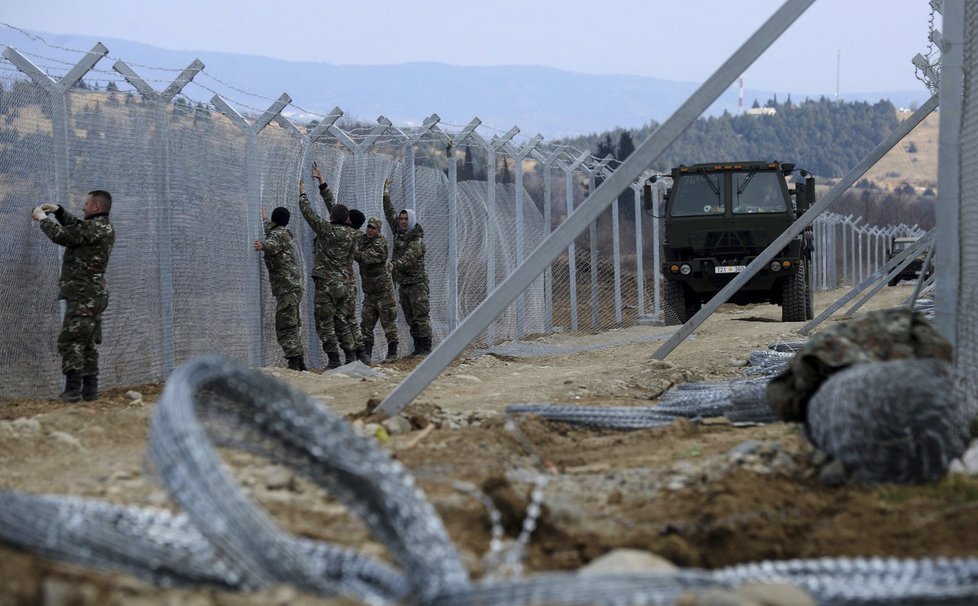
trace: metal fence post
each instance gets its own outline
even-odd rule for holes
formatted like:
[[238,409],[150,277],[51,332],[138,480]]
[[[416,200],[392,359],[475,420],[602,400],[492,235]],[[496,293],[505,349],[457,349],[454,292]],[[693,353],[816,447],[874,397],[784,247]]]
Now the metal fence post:
[[449,332],[454,331],[458,324],[459,319],[458,306],[458,228],[457,224],[458,192],[457,163],[454,156],[456,147],[464,143],[481,123],[480,119],[476,117],[459,133],[452,137],[441,131],[436,124],[432,125],[431,130],[441,137],[446,146],[446,156],[448,160],[448,177],[450,190],[448,200],[448,284]]
[[[591,313],[591,326],[596,329],[600,327],[599,305],[598,258],[597,235],[597,219],[589,225],[589,258],[591,293],[590,301]],[[588,195],[596,190],[596,176],[612,157],[610,155],[599,161],[595,161],[593,165],[589,167],[585,162],[581,167],[587,174],[589,188]]]
[[[543,135],[537,134],[529,141],[517,148],[507,145],[507,148],[514,161],[516,242],[516,266],[522,265],[525,255],[525,234],[523,172],[522,163],[543,139]],[[523,292],[516,299],[516,340],[522,339],[525,334],[525,298]]]
[[[247,190],[249,194],[247,214],[247,230],[253,240],[261,239],[263,232],[260,220],[260,208],[262,193],[261,170],[261,154],[258,139],[259,134],[291,101],[290,97],[283,93],[254,123],[250,123],[221,97],[217,94],[210,101],[235,124],[246,137]],[[256,309],[257,338],[252,354],[251,365],[261,366],[264,362],[263,306],[262,302],[263,292],[261,278],[262,258],[256,256],[251,273],[251,279]]]
[[[495,239],[497,231],[496,206],[496,154],[509,140],[519,132],[519,128],[515,126],[501,137],[494,137],[487,145],[487,227],[486,231],[487,277],[487,296],[496,288],[496,244]],[[495,343],[495,334],[494,327],[491,323],[487,328],[487,339],[490,345]]]
[[813,0],[788,0],[702,85],[652,135],[639,145],[612,176],[582,204],[580,208],[535,249],[522,266],[516,269],[501,286],[482,302],[457,329],[444,340],[402,381],[377,409],[382,414],[391,415],[403,410],[434,377],[504,309],[563,249],[680,136],[726,89],[738,74],[742,72],[810,6]]
[[161,338],[163,371],[166,376],[175,368],[174,297],[172,266],[172,199],[170,175],[171,169],[169,119],[167,105],[205,66],[199,59],[195,59],[161,94],[157,92],[123,61],[117,61],[112,68],[120,74],[143,96],[156,104],[156,119],[163,149],[162,165],[159,171],[162,176],[162,188],[160,206],[158,210],[160,223],[159,246],[160,296],[162,333]]
[[437,114],[433,114],[423,121],[421,127],[408,134],[392,126],[391,129],[396,130],[405,137],[404,158],[404,171],[401,173],[405,196],[405,207],[414,210],[416,206],[416,197],[415,162],[414,145],[435,126],[441,120]]
[[[570,331],[578,331],[577,283],[576,260],[576,250],[573,238],[567,245],[569,285]],[[569,162],[560,166],[566,173],[566,216],[565,221],[574,213],[573,174],[582,163],[591,155],[585,151]]]
[[[620,230],[619,210],[620,198],[612,202],[612,244],[615,306],[615,324],[622,324],[622,306],[621,273]],[[606,177],[610,176],[613,171],[606,165],[599,169],[602,175]],[[611,158],[610,155],[604,159],[609,162]]]
[[[533,156],[544,166],[544,207],[543,211],[544,231],[544,239],[548,238],[552,230],[552,165],[564,152],[566,146],[558,146],[546,156],[538,150],[533,150]],[[552,263],[544,270],[544,320],[545,330],[547,334],[553,333],[554,326],[553,319],[553,294]]]

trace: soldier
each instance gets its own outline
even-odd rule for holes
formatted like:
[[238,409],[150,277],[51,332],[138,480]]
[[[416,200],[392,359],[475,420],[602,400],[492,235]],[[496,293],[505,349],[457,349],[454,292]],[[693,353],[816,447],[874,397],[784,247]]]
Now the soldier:
[[276,300],[275,326],[277,339],[286,357],[290,370],[306,371],[300,334],[301,323],[299,309],[302,298],[301,276],[295,253],[293,234],[286,228],[290,220],[290,211],[284,207],[278,207],[273,210],[269,221],[264,208],[261,212],[265,227],[265,240],[255,240],[254,249],[263,253],[273,295]]
[[356,259],[359,263],[361,280],[364,296],[361,314],[361,330],[368,359],[372,357],[374,338],[374,329],[379,318],[383,327],[387,343],[387,353],[385,361],[389,362],[396,359],[398,346],[397,311],[388,258],[388,249],[386,240],[381,234],[381,219],[371,217],[367,222],[366,234],[361,236]]
[[338,346],[342,346],[348,360],[352,360],[355,347],[349,325],[343,318],[343,312],[353,296],[352,260],[356,246],[353,232],[345,225],[349,214],[348,209],[342,204],[333,204],[328,221],[320,216],[312,209],[304,189],[304,183],[300,178],[300,211],[316,235],[314,246],[315,265],[312,274],[315,286],[315,318],[317,330],[328,358],[327,369],[340,367]]
[[109,220],[111,196],[107,191],[95,190],[88,193],[84,208],[84,219],[79,220],[57,204],[44,204],[33,210],[32,217],[51,241],[65,248],[59,284],[59,299],[65,300],[66,306],[62,329],[58,339],[58,350],[62,357],[62,371],[65,376],[65,387],[59,398],[66,402],[91,401],[98,399],[98,354],[96,346],[101,343],[101,316],[107,306],[109,296],[105,275],[108,260],[115,241],[115,231]]
[[[365,352],[363,339],[356,321],[356,303],[357,297],[356,282],[353,270],[353,260],[351,259],[347,271],[351,278],[352,295],[343,309],[339,310],[335,322],[343,324],[350,332],[354,347],[348,351],[344,349],[345,363],[351,363],[356,359],[365,364],[370,365],[370,359]],[[334,205],[334,199],[316,162],[313,162],[313,176],[319,184],[319,191],[327,210],[331,212]],[[348,209],[348,217],[345,223],[354,233],[354,241],[358,242],[361,235],[359,231],[365,220],[364,214],[356,209]]]
[[394,281],[398,286],[400,304],[410,329],[415,348],[411,355],[418,356],[430,353],[432,345],[432,332],[429,315],[429,285],[424,260],[426,250],[423,238],[423,229],[416,221],[415,212],[410,209],[402,209],[399,213],[395,213],[389,195],[389,180],[385,180],[383,196],[384,211],[393,234],[392,275]]

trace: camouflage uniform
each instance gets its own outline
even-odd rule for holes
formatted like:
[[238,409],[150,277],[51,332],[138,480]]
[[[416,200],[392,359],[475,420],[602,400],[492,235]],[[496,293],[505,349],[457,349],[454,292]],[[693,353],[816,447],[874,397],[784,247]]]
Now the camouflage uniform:
[[[356,307],[357,295],[356,282],[353,270],[353,259],[351,258],[347,273],[351,276],[350,283],[352,293],[343,309],[339,311],[335,319],[337,335],[342,328],[349,330],[355,350],[360,350],[365,344],[359,327],[356,321]],[[319,184],[320,194],[327,208],[327,212],[332,212],[334,204],[334,198],[326,183]],[[347,226],[353,232],[355,242],[359,242],[360,231]]]
[[400,303],[410,330],[411,335],[416,345],[423,344],[430,350],[432,335],[429,311],[429,286],[424,259],[426,250],[423,238],[423,230],[420,224],[416,224],[402,234],[398,219],[399,214],[394,210],[389,195],[385,192],[383,196],[384,212],[393,233],[392,274],[393,280],[398,286]]
[[[381,235],[371,238],[363,233],[359,239],[359,245],[356,259],[359,264],[361,280],[364,296],[361,314],[361,330],[365,346],[371,350],[374,342],[374,329],[378,320],[380,320],[388,343],[398,342],[397,319],[397,305],[394,298],[391,276],[388,266],[388,246],[385,238]],[[367,224],[380,230],[381,224],[379,219],[371,218]]]
[[904,308],[897,308],[871,312],[858,319],[837,325],[810,338],[789,362],[788,368],[769,383],[766,394],[768,402],[776,415],[784,421],[806,422],[808,400],[829,376],[853,365],[862,363],[915,358],[930,358],[952,361],[952,347],[926,319],[923,314]]
[[293,235],[286,227],[274,224],[270,221],[265,221],[265,240],[261,241],[265,264],[268,270],[272,293],[276,300],[275,325],[277,339],[287,359],[303,356],[300,329],[301,323],[299,309],[302,297],[301,275],[296,258]]
[[352,260],[356,245],[353,232],[346,226],[334,224],[319,216],[312,208],[305,193],[301,193],[299,203],[300,211],[316,235],[313,248],[315,264],[312,274],[315,285],[315,319],[317,331],[323,344],[323,349],[328,353],[337,351],[338,344],[345,350],[354,349],[354,344],[349,325],[342,316],[353,296]]
[[105,277],[105,273],[110,254],[115,242],[115,231],[109,220],[108,213],[100,213],[80,220],[60,207],[54,214],[57,222],[48,219],[40,222],[40,228],[52,242],[65,247],[59,285],[59,298],[66,301],[66,309],[61,332],[58,339],[58,350],[62,357],[62,373],[76,372],[83,377],[95,377],[98,373],[98,353],[95,345],[101,344],[102,330],[101,315],[107,306],[109,294]]

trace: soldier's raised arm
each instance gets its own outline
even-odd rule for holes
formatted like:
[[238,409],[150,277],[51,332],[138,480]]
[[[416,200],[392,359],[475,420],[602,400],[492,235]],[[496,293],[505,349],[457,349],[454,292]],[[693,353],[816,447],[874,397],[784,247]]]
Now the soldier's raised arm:
[[312,174],[318,183],[319,192],[327,208],[328,212],[332,212],[335,200],[333,195],[326,182],[316,162],[313,162],[313,169]]
[[299,207],[302,214],[307,223],[317,234],[325,232],[329,223],[328,219],[319,216],[313,209],[304,190],[304,181],[300,179],[300,186]]
[[398,214],[395,210],[390,199],[389,190],[389,179],[385,179],[383,194],[383,205],[385,216],[393,233],[397,234],[399,226],[398,219]]

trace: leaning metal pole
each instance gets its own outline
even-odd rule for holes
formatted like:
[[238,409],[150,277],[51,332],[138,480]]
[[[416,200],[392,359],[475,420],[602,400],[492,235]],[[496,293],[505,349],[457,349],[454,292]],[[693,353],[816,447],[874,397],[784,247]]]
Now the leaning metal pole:
[[760,269],[768,264],[793,238],[799,234],[810,224],[859,178],[918,124],[938,106],[937,96],[932,96],[923,106],[901,124],[882,142],[867,155],[818,201],[752,261],[745,270],[734,278],[664,344],[653,354],[653,358],[662,360],[681,343],[713,313],[720,305],[724,303],[756,274]]
[[704,112],[735,79],[745,71],[815,0],[788,0],[668,119],[599,187],[508,277],[423,361],[405,379],[382,403],[379,410],[386,415],[393,415],[404,409],[455,357],[485,329],[500,312],[504,309],[593,221]]

